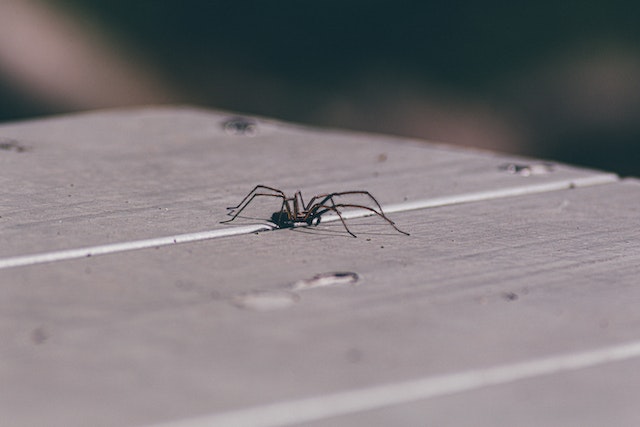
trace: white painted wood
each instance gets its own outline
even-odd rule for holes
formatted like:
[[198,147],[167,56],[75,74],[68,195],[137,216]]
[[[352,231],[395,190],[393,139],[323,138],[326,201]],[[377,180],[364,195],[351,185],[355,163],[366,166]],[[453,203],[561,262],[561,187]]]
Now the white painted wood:
[[[226,115],[191,109],[112,112],[0,127],[0,135],[31,147],[31,152],[0,151],[4,182],[28,180],[23,198],[13,186],[2,197],[9,214],[0,213],[3,257],[147,239],[218,228],[225,206],[238,201],[256,180],[312,192],[357,186],[372,191],[392,212],[389,216],[412,236],[403,236],[375,216],[347,220],[358,239],[348,236],[338,221],[306,228],[234,235],[95,256],[0,268],[0,406],[3,423],[14,426],[148,425],[195,426],[223,420],[241,425],[526,425],[638,425],[636,397],[640,391],[639,348],[640,182],[633,180],[619,182],[611,175],[558,165],[553,173],[529,176],[514,175],[498,169],[503,163],[525,160],[367,135],[346,135],[263,122],[254,138],[226,134],[221,124]],[[82,170],[86,186],[74,185],[80,205],[66,205],[55,186]],[[98,136],[84,148],[76,137],[91,128]],[[361,279],[355,284],[344,274],[331,281],[330,272],[354,272]],[[113,208],[138,194],[137,208]],[[41,165],[30,174],[15,165]],[[155,168],[166,173],[145,181]],[[321,150],[324,143],[343,157]],[[156,213],[157,207],[169,206],[169,214]],[[587,186],[569,189],[576,180]],[[244,162],[254,163],[253,168],[237,167]]]
[[[18,144],[24,151],[0,150],[0,207],[0,257],[18,256],[228,228],[218,223],[225,217],[225,207],[236,204],[253,186],[260,183],[275,186],[290,194],[299,189],[307,195],[353,189],[369,189],[383,205],[449,199],[458,195],[484,197],[486,192],[508,189],[519,191],[530,189],[609,182],[616,179],[615,175],[557,165],[553,173],[530,176],[514,175],[499,168],[510,163],[527,164],[525,159],[462,150],[398,138],[307,129],[263,120],[258,122],[255,136],[229,135],[224,125],[233,115],[186,108],[156,108],[93,113],[0,126],[0,139]],[[268,216],[279,207],[276,202],[266,206]]]

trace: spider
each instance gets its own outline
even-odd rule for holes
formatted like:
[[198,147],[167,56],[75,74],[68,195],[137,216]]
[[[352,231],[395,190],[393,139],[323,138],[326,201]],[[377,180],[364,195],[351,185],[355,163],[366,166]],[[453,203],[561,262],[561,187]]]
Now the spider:
[[[342,215],[341,208],[357,208],[367,210],[387,221],[394,229],[405,235],[410,235],[401,230],[384,214],[378,201],[367,191],[354,191],[336,192],[318,195],[311,198],[307,204],[304,203],[301,191],[297,191],[293,197],[289,197],[281,190],[263,185],[256,185],[237,206],[228,207],[228,214],[233,217],[220,223],[227,223],[233,221],[256,197],[261,196],[273,197],[282,199],[282,204],[280,210],[272,214],[270,220],[280,228],[291,228],[300,223],[304,223],[310,226],[320,224],[322,215],[330,211],[335,213],[342,223],[345,229],[353,238],[357,236],[350,231]],[[378,210],[364,205],[354,204],[336,203],[334,198],[347,195],[364,195],[372,200]]]

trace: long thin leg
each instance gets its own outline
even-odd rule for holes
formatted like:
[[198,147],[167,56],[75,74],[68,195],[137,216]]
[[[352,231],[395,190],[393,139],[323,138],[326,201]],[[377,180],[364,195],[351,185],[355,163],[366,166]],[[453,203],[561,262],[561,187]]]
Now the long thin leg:
[[[305,209],[306,207],[303,200],[301,191],[297,191],[294,196],[294,208],[295,212],[300,212],[299,209]],[[298,204],[298,199],[299,201],[299,207]]]
[[281,190],[263,185],[256,185],[242,200],[237,206],[233,207],[227,207],[227,209],[232,210],[238,209],[254,193],[259,189],[264,189],[273,191],[279,194],[284,198],[286,197],[284,193]]
[[[401,230],[397,227],[393,221],[392,221],[382,213],[378,212],[374,209],[366,206],[353,204],[334,204],[332,209],[326,209],[321,211],[315,210],[314,216],[320,216],[324,213],[330,210],[337,212],[339,208],[356,208],[368,210],[372,212],[382,218],[386,221],[395,229],[399,232],[406,235],[410,235],[410,234]],[[318,207],[327,207],[325,205]],[[341,221],[344,218],[340,217]]]
[[290,199],[284,198],[283,200],[283,204],[281,208],[280,212],[286,211],[287,216],[290,221],[294,221],[296,214],[295,207],[294,205],[294,210],[293,212],[289,203]]
[[316,195],[314,196],[310,199],[308,204],[304,206],[304,210],[307,212],[311,211],[314,205],[315,200],[322,199],[322,202],[317,203],[317,205],[321,205],[325,203],[328,199],[329,200],[333,193],[326,193],[328,194],[324,194]]
[[370,192],[357,190],[358,191],[335,192],[316,196],[310,200],[309,204],[305,208],[305,210],[310,211],[314,201],[318,199],[322,200],[317,204],[321,205],[325,204],[329,200],[333,200],[333,197],[354,194],[362,194],[368,196],[378,208],[380,214],[384,215],[384,213],[381,206],[377,200]]
[[[357,236],[349,230],[349,229],[346,224],[342,215],[335,205],[334,206],[322,205],[317,205],[318,209],[322,208],[323,210],[320,214],[324,213],[328,211],[332,211],[335,212],[341,221],[345,229],[352,237],[356,238]],[[318,221],[315,225],[319,224],[319,215],[318,217]]]
[[[238,205],[239,206],[244,205],[235,212],[231,219],[220,222],[225,223],[233,221],[251,202],[255,197],[262,196],[267,196],[281,198],[283,201],[283,208],[286,204],[287,208],[287,212],[289,216],[291,215],[289,206],[286,202],[286,197],[280,194],[258,193],[254,193],[248,200],[246,203]],[[282,211],[282,206],[281,209]]]
[[399,229],[392,220],[389,219],[385,214],[381,212],[377,212],[377,211],[371,208],[365,206],[353,204],[338,204],[334,205],[338,208],[338,207],[343,208],[357,208],[369,210],[373,212],[375,214],[382,218],[386,221],[396,230],[401,233],[406,235],[410,235],[410,234],[406,232]]

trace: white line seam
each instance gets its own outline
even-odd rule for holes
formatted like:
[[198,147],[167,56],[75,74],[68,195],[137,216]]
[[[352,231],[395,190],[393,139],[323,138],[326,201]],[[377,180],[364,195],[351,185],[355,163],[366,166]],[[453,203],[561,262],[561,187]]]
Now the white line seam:
[[[120,252],[158,247],[181,243],[193,242],[276,229],[275,225],[267,224],[252,225],[228,228],[125,242],[100,245],[81,248],[55,251],[37,254],[0,258],[0,269],[25,266],[115,253]],[[488,200],[563,190],[574,187],[580,187],[612,183],[619,181],[615,174],[603,174],[578,179],[558,181],[530,186],[504,188],[496,190],[481,191],[450,196],[438,197],[383,206],[384,213],[393,213]],[[343,212],[343,218],[348,219],[370,216],[370,211],[359,209]],[[338,220],[337,215],[328,214],[321,219],[324,223]],[[295,224],[303,226],[307,224]]]
[[252,233],[274,229],[276,226],[265,224],[258,224],[246,226],[221,229],[170,236],[126,242],[109,244],[37,254],[11,257],[0,259],[0,269],[38,264],[43,263],[75,259],[120,252],[158,247],[176,244],[200,241],[211,239]]
[[228,427],[279,427],[302,423],[371,410],[474,390],[490,386],[506,384],[530,378],[593,367],[604,364],[640,357],[640,341],[588,351],[554,356],[495,367],[425,378],[308,398],[293,400],[253,407],[201,417],[153,425],[156,427],[200,427],[218,425]]

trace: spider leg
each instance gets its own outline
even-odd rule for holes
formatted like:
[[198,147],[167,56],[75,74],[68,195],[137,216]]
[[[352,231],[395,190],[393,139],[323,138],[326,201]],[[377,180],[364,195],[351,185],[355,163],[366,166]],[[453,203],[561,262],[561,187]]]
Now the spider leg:
[[242,200],[237,206],[231,207],[227,207],[227,209],[232,210],[234,210],[240,208],[250,197],[253,194],[259,189],[271,190],[272,191],[277,193],[283,197],[285,199],[285,195],[281,190],[263,185],[256,185]]
[[[336,193],[326,193],[324,194],[316,195],[310,199],[308,204],[304,207],[306,211],[310,211],[313,209],[314,205],[321,206],[319,205],[324,205],[327,201],[331,200],[332,196]],[[318,203],[314,203],[317,199],[321,199]]]
[[[253,195],[250,196],[245,204],[241,203],[238,207],[240,207],[234,214],[231,219],[225,220],[220,223],[227,223],[232,221],[252,202],[255,197],[261,196],[265,196],[281,198],[283,201],[283,205],[280,210],[286,205],[287,209],[287,213],[290,217],[291,215],[289,206],[287,202],[286,196],[282,194],[258,193],[254,192],[256,190],[252,191]],[[233,210],[238,208],[229,208]]]
[[331,195],[332,197],[337,196],[341,196],[353,194],[361,194],[367,196],[371,199],[378,209],[380,213],[384,215],[383,210],[381,206],[377,200],[370,192],[361,190],[357,190],[359,191],[349,191],[332,193]]
[[[382,213],[381,213],[370,207],[365,206],[361,205],[351,204],[334,204],[333,209],[324,209],[323,211],[315,212],[315,216],[319,216],[330,210],[338,212],[338,208],[357,208],[371,211],[372,212],[382,218],[386,221],[397,231],[401,233],[406,235],[410,235],[410,234],[401,230],[397,227],[393,221],[392,221]],[[341,221],[344,218],[340,217]],[[325,208],[326,206],[320,206]]]
[[370,192],[366,191],[357,190],[355,191],[350,191],[329,193],[316,196],[310,200],[307,210],[311,210],[309,208],[313,203],[317,199],[322,199],[316,204],[322,205],[331,200],[335,204],[332,198],[342,196],[353,194],[361,194],[369,197],[378,209],[380,214],[384,215],[383,209],[377,200]]
[[[318,220],[315,225],[318,225],[320,222],[320,216],[328,211],[332,211],[335,212],[341,221],[345,229],[352,237],[356,238],[357,236],[352,232],[348,228],[341,213],[337,207],[338,205],[331,206],[318,204],[314,206],[314,210],[312,216]],[[322,211],[318,212],[319,209],[323,209]]]
[[[295,217],[296,207],[297,207],[294,203],[294,210],[292,211],[291,205],[288,203],[292,200],[289,198],[283,198],[283,202],[279,212],[281,218],[282,212],[286,213],[286,215],[289,221],[294,221]],[[281,224],[275,223],[281,228],[282,228]]]
[[[335,203],[331,197],[330,198],[331,194],[327,193],[313,196],[309,201],[309,203],[303,206],[305,214],[302,220],[310,225],[316,225],[320,224],[321,218],[321,214],[326,212],[331,209],[326,209],[320,214],[317,214],[318,209],[324,205],[327,201],[331,201],[332,204],[335,208]],[[318,199],[322,199],[322,201],[318,203],[313,203]],[[312,223],[316,220],[315,224]]]
[[[299,208],[305,209],[306,206],[305,205],[303,200],[301,191],[297,191],[294,196],[294,206],[296,209],[297,212]],[[299,207],[298,204],[298,199],[299,201]]]

